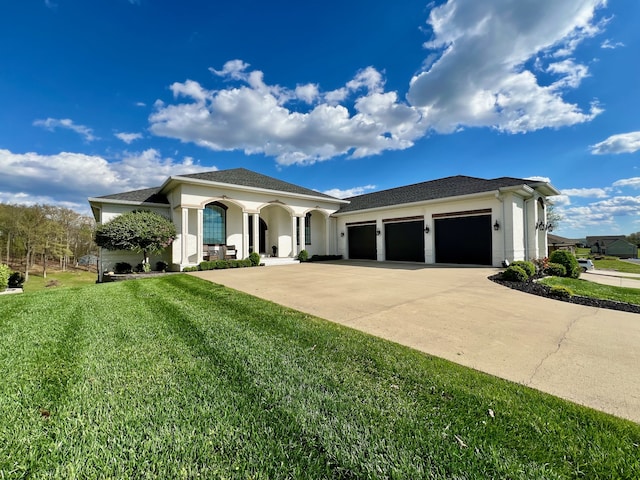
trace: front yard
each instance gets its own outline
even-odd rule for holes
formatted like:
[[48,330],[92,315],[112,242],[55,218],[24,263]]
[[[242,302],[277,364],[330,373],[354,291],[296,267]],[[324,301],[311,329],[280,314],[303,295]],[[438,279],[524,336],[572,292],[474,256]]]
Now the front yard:
[[497,378],[186,275],[174,275],[158,278],[0,297],[0,474],[0,478],[348,478],[477,479],[640,478],[640,426]]

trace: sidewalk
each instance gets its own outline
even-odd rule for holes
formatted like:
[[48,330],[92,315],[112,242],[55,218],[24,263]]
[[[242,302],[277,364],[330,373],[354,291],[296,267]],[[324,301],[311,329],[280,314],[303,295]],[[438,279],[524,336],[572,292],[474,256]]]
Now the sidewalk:
[[589,281],[606,285],[630,288],[636,288],[640,289],[640,274],[628,273],[609,270],[603,270],[593,269],[582,273],[580,278]]

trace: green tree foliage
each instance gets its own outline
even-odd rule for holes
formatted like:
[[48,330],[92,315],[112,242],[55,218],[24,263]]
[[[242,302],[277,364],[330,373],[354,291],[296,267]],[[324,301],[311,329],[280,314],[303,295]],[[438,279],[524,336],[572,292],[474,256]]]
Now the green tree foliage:
[[635,232],[626,237],[626,240],[631,243],[635,245],[640,247],[640,232]]
[[7,265],[1,264],[0,265],[0,292],[5,290],[7,287],[9,282],[9,278],[11,274],[11,270],[10,269]]
[[148,264],[148,254],[160,252],[172,243],[176,237],[177,233],[176,229],[172,222],[161,215],[150,211],[142,210],[138,210],[122,214],[98,227],[95,234],[95,243],[99,246],[111,250],[127,250],[143,254],[143,264]]

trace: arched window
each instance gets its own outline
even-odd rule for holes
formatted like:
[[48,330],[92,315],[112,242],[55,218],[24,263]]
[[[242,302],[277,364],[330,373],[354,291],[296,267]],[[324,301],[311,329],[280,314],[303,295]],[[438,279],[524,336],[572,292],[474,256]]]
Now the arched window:
[[227,207],[220,203],[214,202],[209,204],[204,208],[203,217],[203,243],[209,245],[222,245],[226,244],[226,215]]

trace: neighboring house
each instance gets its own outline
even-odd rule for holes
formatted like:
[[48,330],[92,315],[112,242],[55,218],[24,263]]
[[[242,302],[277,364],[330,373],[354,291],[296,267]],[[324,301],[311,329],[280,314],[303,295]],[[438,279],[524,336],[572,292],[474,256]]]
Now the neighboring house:
[[[304,248],[310,254],[337,254],[353,259],[487,265],[500,266],[504,260],[532,259],[547,255],[546,197],[560,193],[550,183],[506,177],[489,180],[463,176],[457,176],[371,193],[342,200],[245,169],[235,169],[169,177],[160,187],[88,198],[97,223],[105,222],[126,211],[144,208],[163,214],[175,223],[179,236],[161,257],[150,259],[167,261],[175,271],[196,264],[231,245],[239,258],[246,258],[252,251],[280,257],[294,257]],[[138,256],[125,252],[112,252],[101,250],[101,271],[106,271],[119,261],[139,262]]]
[[547,234],[548,250],[548,255],[557,250],[565,250],[575,254],[576,248],[579,242],[578,241],[558,236],[559,235]]
[[591,253],[598,255],[604,255],[615,256],[621,258],[638,258],[638,247],[635,245],[627,241],[625,235],[618,235],[616,236],[590,236],[586,238],[587,245],[590,249]]

